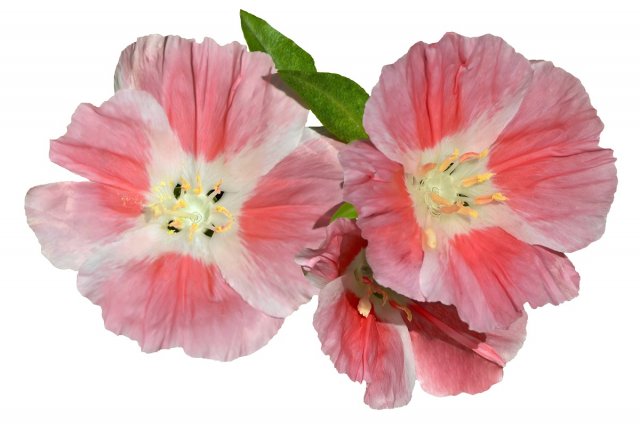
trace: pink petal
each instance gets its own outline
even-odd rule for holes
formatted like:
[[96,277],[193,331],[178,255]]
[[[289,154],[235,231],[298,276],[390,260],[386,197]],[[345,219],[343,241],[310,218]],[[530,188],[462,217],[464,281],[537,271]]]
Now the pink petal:
[[374,145],[388,157],[400,163],[408,163],[407,154],[434,147],[444,138],[463,132],[468,129],[474,129],[474,142],[465,144],[489,146],[517,110],[530,79],[531,73],[529,62],[498,37],[487,35],[476,38],[466,38],[449,32],[436,44],[416,43],[408,53],[394,64],[384,67],[379,82],[374,89],[365,109],[364,126]]
[[354,381],[368,383],[364,401],[373,408],[388,408],[397,407],[407,404],[411,397],[415,379],[408,334],[406,327],[378,320],[374,313],[365,318],[358,313],[357,308],[358,299],[345,289],[344,283],[350,283],[349,276],[344,276],[333,281],[320,291],[318,302],[318,308],[314,316],[314,323],[325,354],[329,355],[338,371],[347,375]]
[[464,392],[473,394],[484,391],[502,379],[502,368],[506,361],[512,358],[525,340],[526,315],[522,316],[507,329],[499,330],[486,334],[471,331],[466,323],[460,320],[455,308],[438,303],[414,303],[411,308],[413,312],[413,318],[409,325],[416,366],[417,377],[425,391],[439,396],[454,395]]
[[78,287],[82,294],[101,307],[106,328],[137,341],[144,352],[151,352],[166,348],[182,347],[188,355],[227,361],[254,352],[267,343],[279,329],[284,320],[268,316],[250,306],[225,282],[216,266],[208,265],[187,255],[167,253],[141,259],[127,260],[126,256],[130,254],[132,238],[125,238],[83,264],[78,275]]
[[141,38],[122,53],[116,72],[116,87],[141,89],[150,93],[161,103],[185,151],[212,161],[221,151],[229,155],[265,145],[271,149],[271,156],[277,155],[271,167],[298,145],[308,112],[290,97],[276,87],[275,68],[270,57],[262,53],[250,53],[241,45],[237,43],[221,46],[206,37],[202,43],[173,36],[165,37],[154,35]]
[[77,270],[93,250],[118,238],[122,232],[133,227],[137,218],[141,213],[142,195],[99,184],[87,182],[78,183],[66,182],[33,187],[26,195],[25,206],[27,221],[36,234],[41,244],[43,254],[57,267]]
[[388,159],[371,145],[363,143],[353,143],[340,152],[340,159],[345,171],[344,189],[345,200],[352,203],[358,211],[358,223],[362,230],[362,236],[369,241],[366,253],[368,262],[374,270],[376,279],[385,286],[392,286],[404,295],[421,299],[419,277],[424,254],[421,241],[421,232],[415,217],[413,204],[404,184],[404,172],[402,166]]
[[421,276],[424,281],[423,292],[429,302],[439,301],[448,304],[455,304],[461,319],[476,331],[485,332],[507,327],[522,316],[525,302],[535,308],[548,303],[557,304],[575,297],[578,293],[579,276],[566,256],[540,246],[533,246],[518,240],[500,228],[489,228],[454,237],[446,246],[425,254]]
[[215,249],[220,252],[214,255],[226,280],[251,305],[273,316],[286,317],[300,305],[308,301],[317,290],[304,277],[302,270],[295,262],[295,256],[306,247],[319,245],[324,237],[324,229],[313,229],[314,224],[326,211],[342,200],[340,185],[343,176],[337,158],[337,151],[321,136],[308,130],[305,142],[260,180],[252,196],[243,206],[238,217],[238,240]]
[[161,148],[175,146],[175,139],[162,109],[154,99],[147,93],[131,90],[124,90],[116,93],[113,97],[98,108],[88,104],[81,104],[76,111],[65,135],[58,139],[51,141],[50,157],[52,161],[90,180],[132,191],[146,192],[150,186],[146,168],[152,156],[152,147]]
[[605,222],[617,185],[616,170],[611,150],[598,147],[599,136],[603,126],[582,85],[576,78],[549,62],[537,62],[532,65],[534,72],[534,80],[518,112],[491,150],[489,165],[495,174],[494,184],[509,197],[508,206],[519,216],[506,224],[505,228],[522,240],[566,252],[580,249],[601,236],[605,227]]
[[361,236],[360,230],[357,226],[354,220],[349,220],[340,218],[328,225],[326,229],[326,239],[317,249],[306,249],[296,257],[296,263],[302,266],[304,270],[321,279],[323,284],[333,280],[345,272],[349,265],[360,251],[366,246],[366,242]]

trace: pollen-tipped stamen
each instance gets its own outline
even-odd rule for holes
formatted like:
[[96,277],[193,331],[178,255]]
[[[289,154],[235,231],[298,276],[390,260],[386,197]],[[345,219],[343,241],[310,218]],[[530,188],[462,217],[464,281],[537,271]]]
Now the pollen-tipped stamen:
[[442,206],[448,206],[452,203],[448,201],[438,194],[434,192],[431,192],[429,196],[430,196],[431,200],[435,203]]
[[485,158],[488,154],[489,150],[485,149],[479,153],[477,152],[468,152],[461,155],[459,159],[459,163],[464,163],[468,161],[475,160],[479,160]]
[[191,190],[191,184],[183,177],[180,178],[181,184],[181,189],[186,192],[187,191]]
[[442,172],[446,171],[458,158],[459,154],[459,150],[456,148],[453,153],[449,156],[439,165],[438,169],[441,173]]
[[192,223],[190,227],[189,228],[189,241],[192,241],[195,233],[198,229],[199,226],[198,223]]
[[193,190],[193,193],[197,195],[199,195],[202,191],[202,186],[201,177],[200,175],[196,175],[196,186]]
[[494,176],[495,174],[491,172],[487,172],[485,173],[466,178],[462,180],[461,185],[464,187],[469,187],[486,182],[488,180]]
[[366,318],[367,317],[368,317],[371,311],[372,305],[370,300],[368,296],[360,298],[357,307],[359,314]]
[[493,195],[487,195],[476,197],[473,202],[479,205],[483,205],[488,204],[492,202],[503,202],[507,200],[508,200],[506,196],[499,192],[495,193],[491,194]]
[[437,166],[436,163],[427,163],[418,168],[418,170],[417,174],[421,177],[425,176],[425,175]]
[[477,218],[478,217],[478,213],[476,210],[469,207],[460,205],[458,208],[457,213],[468,216],[473,218]]
[[394,301],[390,301],[390,304],[392,307],[404,312],[408,321],[411,322],[413,318],[413,315],[411,310],[406,306],[400,304]]
[[222,214],[227,217],[228,221],[224,225],[220,226],[215,226],[214,230],[219,233],[228,231],[232,227],[234,220],[233,216],[230,211],[226,208],[220,205],[216,205],[215,210],[216,212]]

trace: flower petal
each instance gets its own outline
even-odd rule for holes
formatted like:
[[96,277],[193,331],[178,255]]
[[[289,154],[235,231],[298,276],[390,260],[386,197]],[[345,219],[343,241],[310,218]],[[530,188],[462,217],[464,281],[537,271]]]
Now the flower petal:
[[328,225],[326,229],[326,239],[317,249],[306,249],[296,257],[296,263],[300,265],[313,276],[318,278],[325,284],[343,274],[349,265],[362,249],[366,246],[366,242],[361,236],[360,230],[357,226],[354,220],[340,218]]
[[426,253],[421,273],[425,301],[456,305],[461,320],[469,323],[471,329],[481,332],[489,332],[498,328],[506,328],[522,316],[525,302],[535,308],[549,303],[557,304],[575,297],[578,293],[579,276],[566,256],[543,247],[526,244],[498,227],[481,230],[475,230],[465,235],[456,236],[448,243],[430,253]]
[[420,229],[416,220],[412,201],[406,189],[402,166],[388,159],[371,145],[364,143],[353,143],[340,152],[340,159],[345,171],[344,189],[345,200],[352,203],[358,211],[358,224],[362,230],[363,237],[369,241],[366,252],[367,259],[374,271],[376,279],[385,286],[403,287],[402,293],[411,297],[421,297],[420,290],[419,276],[424,254],[422,247]]
[[461,320],[454,307],[436,303],[414,303],[411,308],[413,312],[413,318],[409,327],[416,364],[417,377],[425,391],[438,396],[455,395],[464,392],[473,394],[484,391],[502,379],[502,367],[506,361],[512,358],[525,340],[526,315],[522,316],[507,329],[485,334],[471,331],[466,323]]
[[415,380],[414,367],[408,332],[404,324],[394,324],[378,320],[373,313],[366,318],[360,315],[357,310],[358,299],[345,288],[345,283],[355,282],[352,276],[346,275],[331,282],[320,291],[318,302],[318,308],[314,316],[314,324],[321,342],[323,352],[329,356],[339,372],[346,374],[354,381],[368,383],[364,401],[373,408],[389,408],[402,406],[410,401]]
[[449,32],[436,44],[416,43],[408,53],[394,64],[384,67],[380,79],[365,107],[364,126],[374,145],[388,157],[412,170],[413,159],[407,155],[433,147],[445,138],[461,133],[472,133],[473,142],[461,138],[465,145],[474,145],[482,149],[489,146],[516,112],[530,80],[531,72],[529,62],[501,39],[490,35],[474,38],[467,38]]
[[616,171],[611,150],[598,147],[599,136],[603,126],[589,100],[588,95],[578,79],[549,62],[537,62],[532,65],[534,72],[534,80],[517,114],[491,149],[489,167],[495,173],[494,184],[509,197],[508,207],[516,213],[516,217],[503,216],[505,228],[522,240],[566,252],[580,249],[601,236],[617,184]]
[[116,88],[137,88],[151,93],[165,109],[171,125],[176,132],[185,151],[211,161],[219,154],[224,152],[228,156],[265,145],[270,149],[265,153],[272,161],[268,169],[291,151],[299,142],[308,112],[292,98],[288,96],[274,84],[278,84],[273,63],[268,55],[261,53],[250,53],[241,45],[237,43],[221,46],[206,37],[202,43],[173,36],[164,37],[153,35],[141,38],[123,51],[116,72]]
[[117,243],[107,247],[81,267],[78,277],[78,287],[82,294],[101,307],[106,328],[118,334],[123,334],[139,343],[143,351],[151,352],[166,348],[181,347],[191,356],[208,358],[227,361],[254,352],[267,343],[279,329],[284,320],[268,316],[250,306],[224,281],[216,265],[208,265],[187,255],[172,253],[154,254],[153,242],[142,243],[140,235],[128,235]]
[[324,229],[312,229],[319,217],[342,200],[340,186],[342,174],[337,158],[337,151],[321,136],[308,130],[305,142],[260,180],[252,195],[240,210],[237,236],[219,236],[220,245],[211,250],[227,282],[250,304],[272,316],[285,317],[309,300],[316,290],[304,277],[302,270],[295,262],[295,256],[306,247],[319,245],[324,237]]
[[81,104],[74,114],[66,134],[59,139],[51,141],[50,157],[52,161],[76,173],[94,181],[124,189],[143,193],[149,190],[149,181],[146,167],[154,153],[170,152],[172,147],[176,146],[175,138],[160,105],[147,93],[131,90],[118,91],[109,101],[96,108],[88,104]]
[[133,227],[137,218],[141,213],[142,195],[99,184],[87,182],[76,183],[65,182],[38,186],[30,189],[26,196],[25,207],[28,222],[40,241],[43,253],[56,267],[77,270],[93,250],[116,239],[125,231]]

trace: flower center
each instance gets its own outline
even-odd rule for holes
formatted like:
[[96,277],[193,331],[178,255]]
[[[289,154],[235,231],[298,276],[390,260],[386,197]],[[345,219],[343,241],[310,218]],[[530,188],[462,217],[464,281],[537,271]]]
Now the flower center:
[[147,221],[159,224],[167,233],[172,235],[182,233],[188,235],[189,241],[193,240],[195,235],[199,233],[203,234],[210,238],[216,233],[226,232],[233,226],[234,218],[230,211],[218,203],[224,197],[224,192],[221,188],[222,180],[218,181],[212,188],[205,192],[200,175],[195,176],[195,186],[182,176],[177,182],[162,182],[152,188],[153,194],[152,202],[144,210]]
[[365,318],[369,316],[373,307],[372,299],[375,298],[376,306],[383,308],[388,306],[404,312],[408,321],[412,321],[412,313],[407,305],[410,300],[391,290],[378,284],[373,277],[371,269],[365,261],[361,266],[356,268],[354,274],[360,288],[359,301],[357,305],[358,312]]
[[437,242],[434,226],[438,223],[443,223],[445,219],[456,220],[464,219],[468,221],[479,217],[479,207],[495,202],[502,202],[507,200],[506,196],[499,192],[495,191],[490,180],[495,174],[486,170],[485,160],[488,150],[478,153],[470,151],[461,155],[457,147],[450,155],[421,165],[415,173],[406,175],[406,183],[416,207],[416,215],[423,228],[425,244],[428,248],[436,248]]

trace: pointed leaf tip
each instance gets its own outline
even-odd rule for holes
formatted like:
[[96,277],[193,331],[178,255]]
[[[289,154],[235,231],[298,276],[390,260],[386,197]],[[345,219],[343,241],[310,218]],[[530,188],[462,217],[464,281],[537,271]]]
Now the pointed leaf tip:
[[250,51],[254,51],[265,52],[271,56],[278,70],[282,69],[315,72],[316,70],[314,61],[312,56],[290,39],[276,30],[264,20],[241,9],[240,14],[241,27],[246,41]]

